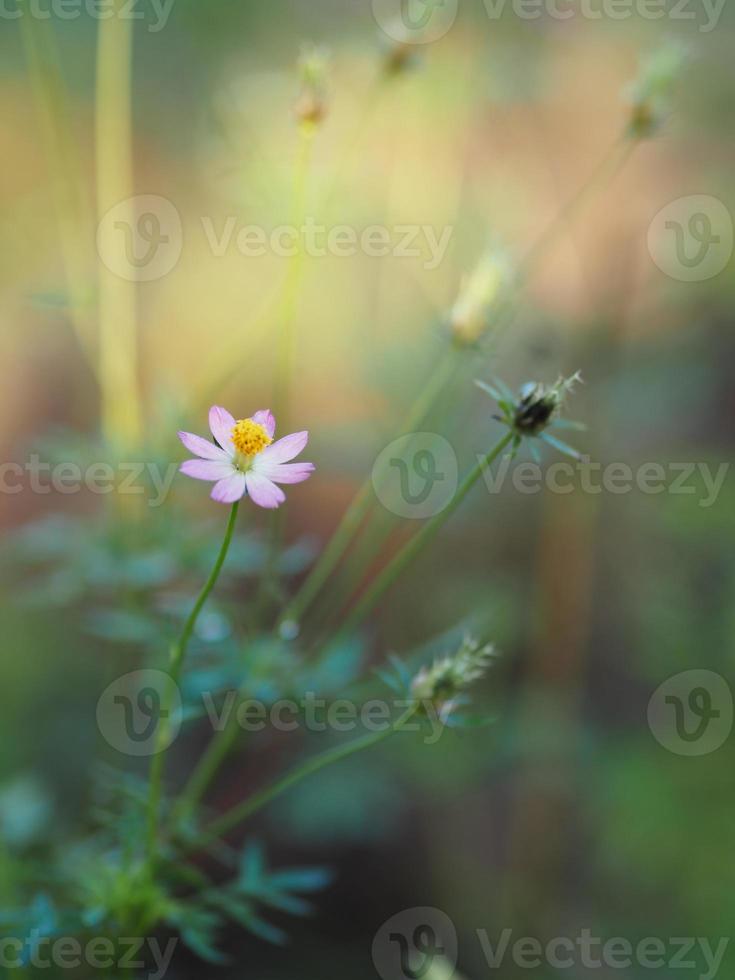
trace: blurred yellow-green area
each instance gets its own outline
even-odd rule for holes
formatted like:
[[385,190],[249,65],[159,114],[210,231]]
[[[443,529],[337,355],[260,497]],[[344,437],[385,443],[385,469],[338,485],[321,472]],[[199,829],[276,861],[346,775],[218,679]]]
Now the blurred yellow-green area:
[[[558,5],[540,4],[538,19],[476,0],[460,0],[450,29],[428,44],[405,44],[385,31],[390,2],[173,0],[170,9],[138,0],[129,62],[132,104],[131,169],[126,168],[125,30],[97,44],[102,22],[85,5],[0,10],[0,254],[3,582],[0,673],[0,899],[10,908],[23,902],[47,848],[84,835],[90,826],[92,772],[100,761],[146,774],[144,764],[118,755],[97,730],[96,699],[114,678],[163,659],[179,606],[196,594],[226,519],[205,485],[177,476],[161,506],[37,483],[7,464],[183,460],[177,429],[205,433],[209,405],[225,405],[239,418],[280,402],[281,433],[308,428],[315,476],[290,491],[281,530],[295,568],[281,582],[292,593],[382,451],[395,437],[448,343],[448,321],[459,292],[487,248],[514,270],[542,243],[511,309],[425,424],[448,440],[462,473],[499,438],[496,407],[471,381],[501,378],[512,387],[583,372],[567,413],[589,428],[562,436],[598,465],[594,492],[579,474],[523,492],[516,459],[496,491],[482,483],[365,623],[365,678],[392,652],[403,656],[464,623],[479,621],[502,655],[472,700],[495,717],[492,726],[444,731],[434,746],[405,734],[316,776],[282,797],[248,826],[278,865],[329,865],[337,876],[310,919],[288,922],[292,943],[279,949],[233,928],[222,942],[230,965],[204,967],[191,952],[178,951],[169,977],[391,977],[372,948],[382,924],[405,909],[435,907],[450,917],[459,937],[457,968],[465,978],[559,975],[545,955],[531,969],[508,957],[493,969],[481,939],[579,937],[660,938],[666,951],[655,971],[635,957],[625,970],[576,963],[566,976],[676,976],[674,937],[730,938],[735,912],[732,883],[734,594],[733,261],[733,9],[723,9],[713,26],[707,4],[661,5],[662,19],[646,17],[652,6]],[[319,736],[268,732],[242,740],[209,801],[216,811],[274,778],[299,755],[321,749]],[[272,530],[267,513],[244,506],[239,553],[208,622],[238,643],[258,601],[262,550]],[[313,608],[313,636],[344,615],[363,547],[374,572],[420,524],[377,505],[372,523]],[[666,42],[686,51],[660,125],[644,140],[627,133],[641,64]],[[298,72],[299,54],[308,42],[324,46],[327,66],[315,125],[298,120],[315,96]],[[127,226],[129,275],[119,275],[105,250],[121,200],[145,198]],[[332,236],[324,247],[293,249],[288,229],[308,224]],[[171,765],[179,780],[208,737],[195,727]],[[700,944],[684,976],[730,976],[732,951],[710,972]],[[372,228],[385,247],[383,255],[349,244]],[[448,1],[416,5],[429,17],[446,17]],[[287,396],[277,390],[284,357],[293,367]],[[157,616],[161,625],[159,660],[146,631]],[[662,684],[695,670],[665,702]],[[545,445],[541,473],[564,458]],[[390,530],[381,558],[369,546]],[[149,274],[142,256],[163,247]]]

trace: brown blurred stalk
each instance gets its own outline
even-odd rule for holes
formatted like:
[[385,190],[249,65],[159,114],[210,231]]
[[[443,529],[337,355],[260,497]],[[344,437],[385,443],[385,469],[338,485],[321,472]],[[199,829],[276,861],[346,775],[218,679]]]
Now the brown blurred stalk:
[[20,16],[19,21],[26,53],[29,75],[40,124],[49,183],[58,230],[65,276],[70,321],[82,350],[96,375],[97,371],[92,312],[93,295],[92,282],[93,258],[90,246],[93,224],[90,204],[84,191],[83,176],[75,144],[73,123],[65,81],[62,73],[53,25],[50,20],[39,18],[28,6],[28,0],[17,0]]

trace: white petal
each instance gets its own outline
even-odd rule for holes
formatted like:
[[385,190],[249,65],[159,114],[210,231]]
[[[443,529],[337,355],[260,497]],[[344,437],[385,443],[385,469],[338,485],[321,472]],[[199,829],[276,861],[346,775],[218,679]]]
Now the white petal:
[[209,423],[212,434],[221,447],[229,453],[233,453],[232,432],[235,426],[236,422],[232,415],[225,409],[218,406],[214,406],[210,409],[209,418]]
[[276,509],[285,501],[286,497],[282,490],[260,473],[251,470],[246,474],[247,490],[254,503],[261,507],[268,509]]
[[236,471],[224,479],[220,480],[215,486],[210,497],[216,501],[229,504],[241,499],[244,495],[246,490],[246,485],[245,474]]
[[304,431],[291,434],[279,440],[266,448],[259,454],[259,458],[271,464],[278,464],[288,462],[301,453],[308,443],[309,435],[308,431]]

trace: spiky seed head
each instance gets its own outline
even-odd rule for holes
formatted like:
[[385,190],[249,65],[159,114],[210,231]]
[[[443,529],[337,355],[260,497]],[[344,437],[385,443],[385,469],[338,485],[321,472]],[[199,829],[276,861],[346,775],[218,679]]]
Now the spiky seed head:
[[538,436],[554,421],[560,410],[566,397],[581,380],[581,376],[578,372],[570,378],[560,378],[552,387],[536,382],[528,383],[521,388],[518,401],[515,405],[512,426],[519,436]]
[[435,660],[432,665],[423,667],[416,675],[411,686],[411,693],[415,699],[423,704],[427,702],[433,703],[440,713],[448,713],[457,697],[476,681],[485,675],[495,655],[493,645],[483,645],[473,638],[466,636],[458,650],[453,654]]

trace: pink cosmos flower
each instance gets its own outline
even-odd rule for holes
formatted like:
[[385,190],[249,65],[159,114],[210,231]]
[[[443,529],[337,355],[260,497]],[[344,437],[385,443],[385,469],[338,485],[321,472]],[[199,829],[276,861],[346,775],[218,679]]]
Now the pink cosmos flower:
[[305,447],[308,441],[308,431],[294,433],[274,442],[276,423],[273,414],[267,410],[258,411],[249,419],[237,420],[223,408],[214,405],[209,412],[209,424],[215,443],[185,431],[177,433],[185,447],[198,458],[185,461],[179,469],[182,473],[199,480],[215,482],[211,497],[218,502],[229,504],[239,500],[247,493],[257,506],[269,509],[277,508],[286,500],[285,495],[277,484],[294,484],[306,481],[314,470],[314,465],[308,462],[290,463]]

